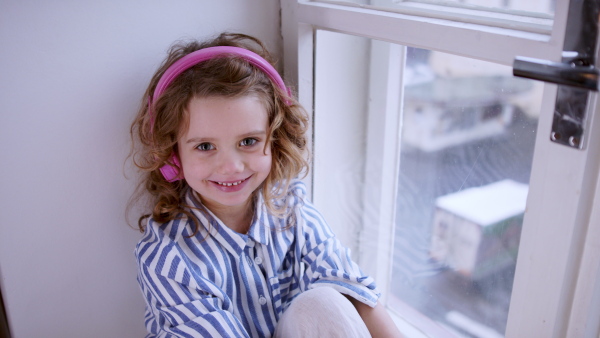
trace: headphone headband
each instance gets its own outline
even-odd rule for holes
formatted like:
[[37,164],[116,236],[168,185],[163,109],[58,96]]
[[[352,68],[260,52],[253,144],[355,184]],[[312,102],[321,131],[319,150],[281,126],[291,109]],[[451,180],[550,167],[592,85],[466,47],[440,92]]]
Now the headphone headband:
[[242,57],[242,58],[258,68],[262,71],[281,89],[288,94],[289,92],[282,79],[278,73],[269,62],[257,54],[249,50],[243,48],[230,46],[215,46],[198,50],[183,57],[172,64],[165,72],[160,79],[155,89],[153,96],[153,100],[157,99],[175,79],[178,76],[191,67],[205,61],[215,58],[224,54],[228,54]]
[[[161,96],[167,88],[177,77],[190,68],[202,62],[224,55],[230,55],[239,56],[262,71],[284,92],[290,95],[290,91],[286,86],[279,74],[272,65],[259,55],[249,50],[243,48],[230,46],[215,46],[198,50],[186,55],[172,64],[164,73],[159,80],[152,97],[149,101],[149,106]],[[181,174],[181,165],[177,156],[173,153],[170,159],[174,166],[166,164],[159,169],[168,182],[173,182],[182,179]],[[154,116],[151,116],[151,129],[154,125]],[[290,101],[286,98],[285,103],[289,105]]]

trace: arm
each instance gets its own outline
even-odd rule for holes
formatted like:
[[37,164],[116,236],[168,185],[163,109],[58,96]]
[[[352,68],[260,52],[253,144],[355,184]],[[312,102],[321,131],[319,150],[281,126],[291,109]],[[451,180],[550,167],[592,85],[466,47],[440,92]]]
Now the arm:
[[346,296],[355,307],[357,311],[365,323],[372,337],[376,338],[383,337],[403,337],[385,308],[378,302],[374,308],[358,301],[351,297]]
[[[384,307],[377,302],[379,294],[376,290],[374,281],[371,277],[364,275],[358,266],[351,259],[349,250],[340,243],[322,217],[311,204],[307,203],[304,208],[303,219],[305,223],[303,235],[306,241],[304,246],[303,259],[307,264],[306,276],[308,284],[324,283],[332,287],[347,297],[357,310],[373,337],[403,337]],[[366,303],[356,300],[357,298],[361,299]]]

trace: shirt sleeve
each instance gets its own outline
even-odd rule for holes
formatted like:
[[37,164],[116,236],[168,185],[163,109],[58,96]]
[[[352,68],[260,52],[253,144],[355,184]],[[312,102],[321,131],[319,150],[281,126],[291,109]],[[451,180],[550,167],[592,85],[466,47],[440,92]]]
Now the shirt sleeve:
[[352,297],[372,307],[375,306],[380,295],[376,288],[375,282],[373,278],[363,273],[359,267],[351,258],[349,249],[345,248],[335,236],[319,212],[308,202],[304,202],[299,221],[301,223],[302,233],[298,234],[304,241],[302,249],[302,261],[305,265],[303,281],[304,289],[309,289],[322,286],[329,286],[341,293]]
[[190,270],[179,253],[175,244],[164,239],[160,240],[155,237],[156,241],[152,239],[140,242],[136,250],[136,254],[138,262],[138,279],[146,304],[145,326],[150,334],[146,337],[250,337],[240,321],[233,313],[233,306],[221,291],[208,283],[203,286],[198,283],[199,279],[191,276]]

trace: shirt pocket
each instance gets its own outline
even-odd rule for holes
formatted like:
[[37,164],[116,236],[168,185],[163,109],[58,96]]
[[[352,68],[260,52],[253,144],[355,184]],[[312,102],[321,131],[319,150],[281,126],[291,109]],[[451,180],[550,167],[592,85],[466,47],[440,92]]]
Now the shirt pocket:
[[275,278],[280,296],[282,305],[283,306],[282,310],[285,310],[293,298],[300,292],[298,271],[300,263],[295,260],[293,254],[288,253],[276,271],[277,278]]
[[277,320],[279,320],[284,310],[282,306],[281,290],[279,281],[279,277],[272,277],[268,279],[268,280],[274,312],[276,316]]

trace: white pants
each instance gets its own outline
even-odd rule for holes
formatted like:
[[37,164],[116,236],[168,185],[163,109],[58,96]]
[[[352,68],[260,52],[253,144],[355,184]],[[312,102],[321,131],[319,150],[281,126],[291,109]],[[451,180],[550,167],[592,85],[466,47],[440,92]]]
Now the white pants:
[[306,291],[297,296],[286,310],[278,322],[274,337],[279,338],[314,337],[337,337],[350,338],[355,337],[359,338],[366,337],[371,337],[367,328],[356,309],[348,299],[337,291],[329,287],[318,287],[313,289]]

